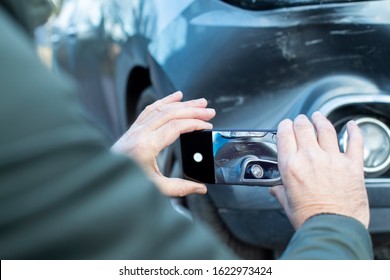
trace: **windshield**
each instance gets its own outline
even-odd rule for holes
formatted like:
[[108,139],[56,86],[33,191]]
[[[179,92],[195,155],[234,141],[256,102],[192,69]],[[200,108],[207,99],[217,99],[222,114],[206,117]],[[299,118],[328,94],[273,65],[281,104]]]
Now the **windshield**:
[[246,9],[253,10],[265,10],[281,8],[290,7],[310,5],[328,4],[335,3],[347,3],[351,2],[374,1],[379,1],[377,0],[221,0],[230,4]]

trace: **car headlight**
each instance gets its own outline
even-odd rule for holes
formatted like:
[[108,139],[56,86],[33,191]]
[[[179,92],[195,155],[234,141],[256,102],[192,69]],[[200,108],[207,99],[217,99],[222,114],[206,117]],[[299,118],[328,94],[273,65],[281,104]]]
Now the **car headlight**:
[[[367,175],[380,175],[386,172],[390,166],[390,130],[384,123],[376,119],[369,117],[362,117],[354,119],[360,129],[361,129],[364,141],[364,170]],[[339,134],[339,142],[341,151],[345,152],[347,148],[348,136],[346,126],[344,126]]]

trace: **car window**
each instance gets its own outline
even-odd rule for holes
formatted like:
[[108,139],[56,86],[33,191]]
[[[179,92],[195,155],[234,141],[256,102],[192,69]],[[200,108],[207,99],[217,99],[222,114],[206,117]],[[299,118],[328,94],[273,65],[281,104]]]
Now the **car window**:
[[300,6],[311,5],[329,4],[338,3],[363,2],[361,1],[379,1],[377,0],[222,0],[222,1],[230,4],[244,9],[255,10],[267,10],[280,8]]

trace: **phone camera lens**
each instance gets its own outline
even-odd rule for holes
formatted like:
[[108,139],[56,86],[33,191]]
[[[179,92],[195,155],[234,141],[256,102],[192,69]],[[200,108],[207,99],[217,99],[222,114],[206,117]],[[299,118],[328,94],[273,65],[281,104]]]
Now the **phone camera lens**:
[[201,153],[195,153],[193,157],[194,161],[199,163],[203,161],[203,157]]

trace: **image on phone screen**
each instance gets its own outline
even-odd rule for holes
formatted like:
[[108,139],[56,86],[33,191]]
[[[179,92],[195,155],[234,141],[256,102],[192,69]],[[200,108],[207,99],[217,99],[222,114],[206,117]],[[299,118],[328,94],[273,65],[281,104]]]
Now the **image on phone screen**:
[[215,183],[220,184],[269,184],[280,178],[280,174],[278,170],[277,161],[276,133],[268,131],[212,131],[212,144],[214,163]]

